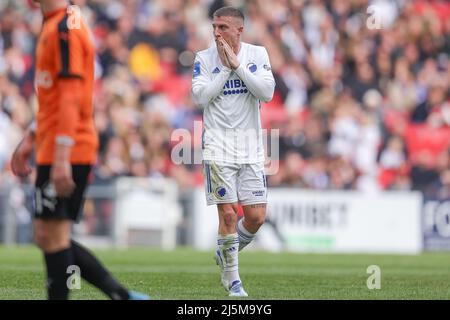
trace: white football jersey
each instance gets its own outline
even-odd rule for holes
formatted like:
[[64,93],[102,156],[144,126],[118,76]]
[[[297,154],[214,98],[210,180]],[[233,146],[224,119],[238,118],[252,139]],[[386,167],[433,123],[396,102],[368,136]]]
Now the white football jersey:
[[267,102],[271,100],[274,92],[275,84],[268,55],[265,48],[241,42],[241,47],[237,57],[241,65],[235,70],[222,65],[215,42],[210,48],[197,53],[194,64],[192,83],[192,94],[194,102],[197,106],[204,108],[203,120],[204,124],[203,139],[203,160],[209,160],[236,163],[255,163],[264,161],[264,148],[260,116],[260,100]]

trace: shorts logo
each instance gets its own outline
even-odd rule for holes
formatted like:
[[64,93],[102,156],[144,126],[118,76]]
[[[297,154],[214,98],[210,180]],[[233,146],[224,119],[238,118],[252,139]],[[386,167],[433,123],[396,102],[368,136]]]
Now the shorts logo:
[[264,190],[260,190],[256,191],[252,191],[252,194],[255,196],[260,197],[264,196],[265,192]]
[[43,189],[43,193],[46,198],[52,199],[56,199],[57,197],[56,189],[55,188],[53,184],[54,183],[49,183],[45,184]]
[[226,188],[224,187],[217,187],[215,190],[215,195],[220,198],[223,198],[226,194]]
[[36,193],[36,210],[38,214],[42,213],[43,211],[43,207],[47,208],[51,211],[55,211],[56,206],[58,201],[57,198],[57,194],[53,184],[51,183],[45,183],[41,188],[37,188]]

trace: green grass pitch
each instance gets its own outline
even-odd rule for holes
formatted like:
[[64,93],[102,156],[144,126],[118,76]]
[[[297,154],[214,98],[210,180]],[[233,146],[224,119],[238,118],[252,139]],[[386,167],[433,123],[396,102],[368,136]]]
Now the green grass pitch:
[[[426,253],[416,256],[386,255],[303,254],[245,251],[239,255],[241,277],[250,299],[429,299],[450,299],[450,253]],[[213,252],[200,252],[187,248],[181,248],[167,252],[154,249],[135,248],[124,250],[95,250],[96,254],[115,276],[130,288],[150,294],[153,299],[173,300],[182,299],[229,299],[220,285],[219,270],[213,259]],[[0,247],[0,299],[45,299],[43,259],[39,251],[33,247]],[[83,280],[81,290],[72,290],[71,299],[106,299],[104,295]],[[366,285],[369,275],[366,271],[369,265],[378,265],[381,270],[381,289],[369,290]]]

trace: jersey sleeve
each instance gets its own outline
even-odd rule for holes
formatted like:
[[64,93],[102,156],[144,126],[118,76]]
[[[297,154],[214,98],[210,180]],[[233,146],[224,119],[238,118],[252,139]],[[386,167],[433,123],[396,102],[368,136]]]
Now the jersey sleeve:
[[275,81],[272,73],[268,54],[265,48],[261,47],[255,67],[256,71],[253,73],[242,65],[242,62],[235,72],[246,85],[248,89],[253,95],[257,99],[267,102],[271,100],[273,96],[275,87]]
[[56,143],[70,146],[75,143],[76,132],[78,124],[80,120],[80,112],[84,93],[82,91],[84,87],[82,82],[87,80],[83,76],[86,65],[85,60],[85,50],[87,45],[85,31],[82,27],[78,29],[68,29],[67,16],[58,24],[58,38],[57,53],[59,60],[59,65],[56,83],[58,95],[58,120],[56,134]]
[[68,20],[67,14],[58,25],[58,61],[59,59],[58,74],[58,78],[82,78],[83,72],[85,54],[84,53],[84,45],[85,40],[83,36],[83,31],[82,27],[69,29],[67,20]]
[[216,98],[221,92],[225,83],[229,77],[232,71],[230,68],[224,67],[222,69],[212,81],[208,69],[204,60],[201,56],[197,54],[195,60],[193,69],[192,82],[192,95],[194,103],[199,106],[204,108],[210,102]]

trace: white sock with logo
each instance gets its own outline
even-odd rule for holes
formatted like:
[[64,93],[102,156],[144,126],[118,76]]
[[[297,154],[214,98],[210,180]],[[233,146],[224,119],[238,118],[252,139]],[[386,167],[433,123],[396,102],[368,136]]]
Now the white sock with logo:
[[230,285],[235,281],[240,279],[238,269],[238,260],[239,240],[238,233],[223,235],[218,235],[218,247],[222,257],[223,261],[223,266],[224,278],[228,281]]

